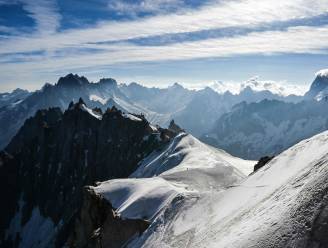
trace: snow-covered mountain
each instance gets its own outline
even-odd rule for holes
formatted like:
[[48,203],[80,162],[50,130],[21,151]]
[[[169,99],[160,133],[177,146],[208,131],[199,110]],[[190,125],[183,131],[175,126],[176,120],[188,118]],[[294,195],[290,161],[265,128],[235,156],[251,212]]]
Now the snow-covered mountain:
[[23,124],[26,119],[34,115],[38,110],[53,107],[58,107],[63,111],[66,109],[71,101],[76,101],[80,98],[83,98],[86,104],[92,108],[97,107],[103,110],[113,106],[125,112],[140,113],[148,113],[147,111],[131,102],[119,89],[117,83],[114,79],[102,79],[97,83],[90,83],[85,77],[71,74],[69,74],[64,77],[61,77],[55,85],[45,84],[42,89],[30,94],[26,97],[18,102],[0,107],[0,148],[3,148],[12,138]]
[[[122,85],[120,88],[129,98],[139,106],[157,113],[156,119],[149,115],[147,117],[150,121],[154,121],[158,124],[166,126],[170,119],[175,119],[177,123],[189,132],[197,137],[200,136],[210,129],[218,118],[223,114],[229,112],[234,105],[243,101],[250,102],[257,102],[266,99],[276,99],[291,102],[297,102],[303,99],[301,96],[291,95],[286,96],[279,94],[272,93],[270,90],[250,87],[245,87],[237,94],[233,94],[229,91],[219,92],[215,91],[213,87],[206,87],[202,89],[194,90],[189,90],[176,83],[172,86],[164,89],[153,88],[149,88],[133,83],[129,85]],[[247,84],[257,84],[253,79]]]
[[[123,219],[145,221],[151,224],[146,232],[155,232],[153,224],[157,226],[158,218],[161,214],[172,206],[173,202],[188,200],[195,201],[199,196],[205,192],[220,192],[243,179],[252,172],[255,161],[247,161],[233,157],[222,150],[218,150],[205,144],[188,134],[181,133],[169,143],[161,149],[154,152],[140,162],[137,170],[127,179],[116,179],[107,181],[100,183],[96,186],[89,187],[89,194],[95,195],[108,202],[118,216]],[[112,239],[112,235],[106,235],[113,226],[110,222],[103,225],[96,225],[84,235],[89,236],[97,229],[99,229],[99,241],[103,246]],[[85,240],[81,243],[82,237],[77,235],[74,242],[81,245],[81,247],[88,245],[91,240]],[[81,221],[79,225],[85,226],[86,222]],[[87,213],[83,208],[82,213]],[[85,218],[88,222],[91,218]]]
[[[228,92],[220,95],[210,88],[193,91],[176,84],[166,89],[148,88],[137,84],[119,85],[112,79],[104,79],[95,84],[82,77],[70,74],[53,85],[45,85],[43,89],[26,97],[15,111],[31,110],[51,103],[64,105],[72,98],[82,96],[76,104],[70,102],[65,113],[58,107],[35,111],[37,115],[27,119],[5,150],[0,153],[0,193],[6,201],[0,208],[0,247],[185,247],[327,247],[327,239],[328,131],[294,145],[287,150],[283,150],[303,138],[327,128],[327,101],[284,102],[277,100],[266,100],[250,103],[243,102],[232,107],[242,94],[236,96]],[[247,157],[258,158],[261,154],[270,155],[269,151],[282,152],[254,173],[255,161],[240,159],[206,144],[181,129],[172,121],[167,129],[152,125],[145,119],[145,115],[132,114],[145,109],[148,116],[168,118],[189,122],[212,118],[211,114],[222,115],[215,125],[220,127],[214,132],[214,140],[242,153]],[[180,110],[171,113],[173,107]]]
[[294,102],[282,101],[278,99],[273,100],[269,97],[265,100],[250,103],[244,102],[236,105],[229,111],[219,117],[210,130],[203,135],[201,139],[205,142],[212,145],[223,149],[236,156],[249,159],[256,159],[268,155],[275,155],[288,148],[301,140],[312,136],[328,129],[328,105],[327,98],[323,97],[328,88],[328,74],[324,70],[317,73],[316,77],[309,90],[302,99],[303,101]]
[[[86,77],[70,74],[61,77],[55,85],[45,84],[42,89],[32,93],[25,92],[18,97],[19,90],[12,93],[13,97],[9,97],[9,94],[4,94],[0,96],[0,117],[0,149],[6,146],[27,118],[34,115],[39,109],[43,109],[51,107],[59,107],[64,111],[67,107],[70,101],[77,101],[81,96],[89,107],[93,108],[97,107],[103,110],[113,106],[123,111],[138,114],[142,113],[152,123],[167,127],[172,119],[176,119],[176,122],[189,132],[196,136],[201,136],[204,132],[208,131],[219,117],[223,114],[231,110],[232,106],[243,101],[252,102],[260,101],[267,98],[272,99],[277,99],[289,101],[298,101],[300,97],[294,96],[288,96],[276,95],[267,90],[260,90],[249,87],[244,88],[239,94],[232,94],[228,92],[221,94],[208,87],[200,90],[189,90],[176,83],[169,87],[161,89],[144,87],[136,83],[132,83],[128,85],[123,84],[119,84],[113,79],[102,79],[96,83],[90,83]],[[8,100],[1,102],[1,99],[13,99]]]
[[26,91],[28,90],[23,90],[18,88],[18,89],[13,90],[12,92],[6,93],[0,93],[0,108],[5,106],[9,106],[13,107],[21,102],[27,97],[30,95],[30,92]]
[[316,77],[309,90],[305,95],[304,97],[307,99],[311,100],[312,99],[319,101],[324,99],[328,97],[328,69],[323,69],[316,73]]
[[[328,153],[328,131],[303,141],[283,152],[247,178],[243,171],[247,172],[253,162],[239,159],[205,145],[189,135],[180,134],[168,146],[144,159],[137,171],[127,179],[110,180],[89,188],[89,193],[106,202],[114,209],[116,214],[124,219],[146,221],[147,225],[139,234],[128,237],[125,246],[130,247],[276,247],[326,247],[328,243],[326,236],[328,229],[327,225]],[[114,227],[108,222],[96,226],[98,244],[103,244],[109,241],[108,229]]]
[[288,103],[275,100],[264,100],[258,103],[242,103],[234,107],[232,111],[221,116],[216,123],[212,131],[203,136],[202,140],[217,147],[221,148],[236,156],[252,159],[258,159],[263,156],[268,155],[275,155],[293,145],[301,140],[309,137],[328,129],[328,102],[324,101],[305,101],[298,103]]

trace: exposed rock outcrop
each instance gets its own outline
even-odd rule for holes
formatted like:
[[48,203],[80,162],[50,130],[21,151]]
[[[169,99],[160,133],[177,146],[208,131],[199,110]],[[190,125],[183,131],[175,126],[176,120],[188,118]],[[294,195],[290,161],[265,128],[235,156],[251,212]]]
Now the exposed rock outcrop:
[[150,223],[146,220],[132,219],[123,219],[116,214],[115,210],[110,203],[100,195],[95,193],[92,189],[85,187],[83,203],[78,219],[76,218],[75,228],[70,238],[68,243],[70,247],[100,248],[104,247],[109,248],[116,248],[121,247],[131,238],[144,232],[148,227]]
[[263,156],[265,157],[261,157],[257,163],[255,164],[254,168],[254,172],[258,170],[259,169],[264,166],[274,158],[274,156]]

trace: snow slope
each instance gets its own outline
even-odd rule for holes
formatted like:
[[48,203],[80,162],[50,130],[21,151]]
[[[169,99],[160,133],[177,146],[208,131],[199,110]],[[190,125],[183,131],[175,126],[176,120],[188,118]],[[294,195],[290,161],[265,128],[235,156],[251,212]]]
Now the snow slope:
[[[155,151],[142,161],[137,171],[133,173],[129,179],[117,179],[104,182],[93,188],[95,192],[104,196],[116,208],[118,213],[124,218],[142,218],[150,220],[154,220],[159,213],[170,205],[173,200],[182,197],[198,196],[200,192],[213,191],[220,191],[246,177],[242,171],[249,173],[253,168],[255,161],[245,161],[231,156],[222,151],[215,149],[204,144],[192,136],[182,132],[160,151]],[[235,167],[238,163],[240,170]]]
[[153,178],[141,179],[116,179],[107,181],[102,183],[98,186],[93,188],[95,192],[102,195],[111,202],[111,204],[115,207],[117,212],[124,218],[136,219],[140,218],[147,219],[151,219],[170,201],[182,191],[179,188],[174,186],[162,178],[158,177]]
[[103,119],[102,118],[102,115],[97,113],[91,109],[89,108],[84,104],[82,104],[81,107],[82,110],[87,112],[92,116],[99,120]]
[[[184,177],[184,174],[197,174],[198,177],[208,175],[214,179],[213,186],[217,186],[217,178],[213,174],[217,175],[220,173],[230,173],[231,168],[233,168],[236,175],[243,177],[249,174],[253,171],[253,167],[256,162],[243,160],[232,156],[222,150],[216,149],[201,142],[191,135],[185,133],[181,133],[176,137],[160,152],[154,152],[144,159],[138,168],[130,177],[135,177],[139,178],[148,177],[152,177],[158,175],[165,178],[169,178],[178,177],[177,180],[181,181],[180,175]],[[204,187],[206,182],[198,186],[200,187]],[[211,180],[209,177],[206,183],[209,184]],[[198,179],[191,176],[190,176],[194,180]]]
[[328,243],[326,234],[328,230],[327,226],[328,152],[328,132],[324,132],[318,135],[297,144],[284,152],[271,161],[264,167],[244,180],[236,183],[226,190],[222,191],[202,192],[196,200],[191,198],[174,202],[163,212],[143,235],[132,242],[130,247],[278,247],[327,247]]

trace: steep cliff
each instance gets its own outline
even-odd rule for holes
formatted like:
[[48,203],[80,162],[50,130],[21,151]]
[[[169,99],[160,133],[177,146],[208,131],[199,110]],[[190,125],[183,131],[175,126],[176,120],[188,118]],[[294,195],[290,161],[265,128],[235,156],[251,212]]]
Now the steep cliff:
[[161,135],[161,131],[150,125],[144,117],[125,113],[113,107],[103,114],[100,109],[89,109],[81,98],[77,104],[71,103],[69,107],[64,113],[58,108],[53,108],[38,111],[34,117],[28,119],[15,137],[0,155],[0,192],[5,198],[6,202],[0,206],[0,243],[2,247],[30,247],[37,244],[38,247],[61,247],[66,242],[82,203],[83,189],[85,185],[92,185],[97,181],[102,181],[114,178],[121,178],[128,177],[137,167],[139,162],[152,151],[166,143],[160,138],[164,136],[166,141],[171,138],[166,135]]

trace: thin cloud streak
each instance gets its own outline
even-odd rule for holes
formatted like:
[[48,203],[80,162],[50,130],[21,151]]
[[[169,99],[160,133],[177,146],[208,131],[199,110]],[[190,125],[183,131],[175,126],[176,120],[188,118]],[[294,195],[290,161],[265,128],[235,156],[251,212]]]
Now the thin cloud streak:
[[6,53],[29,52],[42,49],[43,50],[52,51],[70,47],[78,47],[93,42],[115,41],[160,35],[179,33],[192,32],[203,30],[231,27],[254,26],[265,23],[270,23],[276,21],[283,21],[313,17],[323,14],[328,13],[328,1],[324,0],[292,0],[288,1],[282,0],[260,0],[242,0],[238,1],[228,1],[212,4],[196,11],[188,11],[183,13],[157,16],[149,18],[132,21],[118,22],[113,21],[100,23],[96,26],[91,28],[76,30],[69,30],[61,33],[47,34],[41,36],[33,34],[29,37],[22,37],[16,36],[4,41],[0,42],[0,53]]
[[326,54],[328,50],[328,25],[319,27],[306,27],[308,26],[290,28],[286,31],[278,31],[256,32],[243,36],[228,38],[212,39],[195,42],[187,42],[173,45],[153,47],[155,46],[138,46],[127,44],[105,45],[93,45],[105,51],[99,53],[74,55],[70,54],[69,56],[44,58],[44,56],[37,57],[29,62],[12,65],[4,63],[0,69],[0,73],[22,71],[33,73],[44,72],[52,72],[60,70],[70,70],[82,68],[87,68],[124,63],[129,63],[153,61],[180,60],[187,60],[203,58],[220,57],[227,57],[240,55],[261,54],[297,53],[320,54]]
[[113,11],[117,13],[122,15],[126,15],[136,17],[141,13],[166,13],[170,10],[176,9],[180,7],[181,8],[182,8],[184,4],[183,0],[147,0],[131,2],[127,2],[120,0],[111,0],[108,4],[108,8]]

